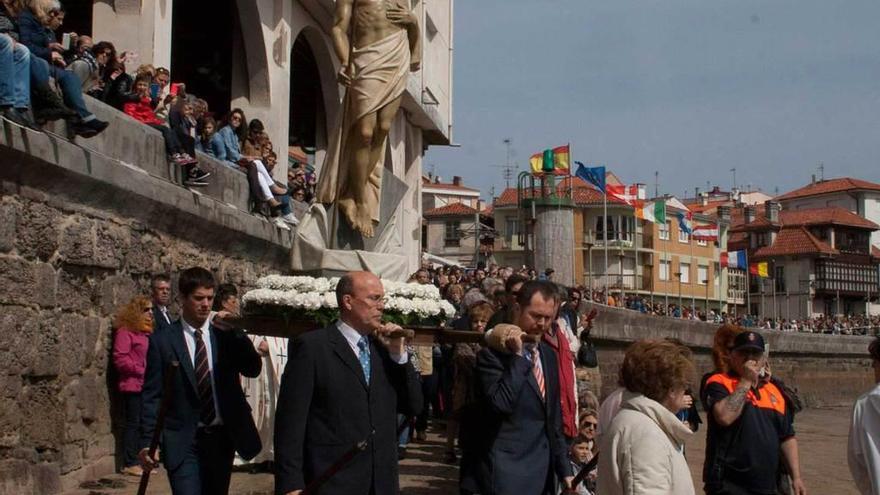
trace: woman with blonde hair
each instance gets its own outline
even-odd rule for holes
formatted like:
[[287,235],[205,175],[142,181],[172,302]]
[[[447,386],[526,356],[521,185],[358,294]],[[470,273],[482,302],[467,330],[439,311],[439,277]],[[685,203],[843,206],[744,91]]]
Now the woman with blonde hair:
[[27,4],[28,8],[22,11],[18,17],[20,41],[31,53],[31,76],[37,87],[47,88],[50,76],[54,78],[63,95],[65,105],[77,113],[74,117],[64,112],[54,112],[47,116],[36,115],[37,120],[50,120],[66,115],[74,133],[83,138],[91,138],[104,130],[109,124],[98,119],[86,106],[82,92],[82,81],[72,72],[64,70],[66,63],[63,56],[64,48],[55,38],[54,30],[60,27],[64,18],[64,12],[58,0],[29,0]]
[[138,296],[118,310],[114,323],[115,333],[114,338],[112,360],[118,376],[117,387],[123,398],[125,417],[125,431],[123,439],[124,456],[122,473],[134,476],[140,476],[142,472],[138,462],[141,396],[143,386],[147,352],[149,345],[149,335],[153,330],[152,301],[144,296]]
[[599,468],[597,493],[605,495],[640,493],[660,493],[674,495],[693,495],[695,491],[689,468],[683,453],[684,442],[694,434],[675,414],[684,407],[685,393],[693,378],[695,370],[690,349],[670,341],[648,341],[628,349],[621,371],[621,377],[626,390],[623,395],[621,409],[601,439]]

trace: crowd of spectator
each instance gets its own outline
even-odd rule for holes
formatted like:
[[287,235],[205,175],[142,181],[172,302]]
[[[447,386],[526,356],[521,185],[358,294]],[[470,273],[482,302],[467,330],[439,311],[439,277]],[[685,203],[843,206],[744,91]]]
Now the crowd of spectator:
[[726,312],[718,312],[712,309],[707,312],[698,308],[663,302],[657,300],[653,301],[640,295],[628,295],[623,297],[600,290],[592,290],[590,298],[595,303],[637,311],[644,314],[702,321],[716,324],[727,323],[733,324],[746,328],[753,328],[791,332],[814,333],[840,335],[880,335],[880,315],[827,315],[821,314],[813,317],[798,319],[763,317],[752,315],[733,315]]
[[138,57],[132,52],[118,53],[112,43],[105,41],[95,42],[86,34],[63,33],[59,42],[58,33],[63,24],[65,12],[59,0],[2,0],[0,7],[0,117],[41,132],[46,121],[67,120],[71,133],[86,138],[95,136],[109,125],[87,110],[83,95],[88,94],[162,133],[169,162],[180,167],[184,184],[189,187],[207,186],[211,173],[199,168],[196,151],[212,156],[226,166],[246,173],[253,210],[271,217],[281,227],[295,226],[311,204],[317,177],[297,161],[289,168],[286,183],[276,182],[271,175],[279,159],[262,121],[256,119],[249,121],[241,109],[234,109],[221,119],[210,110],[207,101],[187,92],[186,83],[174,82],[168,68],[142,64],[129,73]]
[[42,131],[41,125],[54,120],[66,119],[72,133],[84,138],[91,138],[106,129],[108,123],[100,120],[86,107],[83,95],[83,87],[94,83],[90,76],[93,67],[99,67],[102,60],[106,62],[111,45],[100,44],[99,56],[95,54],[91,38],[73,33],[63,33],[62,42],[58,41],[57,32],[63,24],[65,12],[58,0],[2,0],[0,7],[0,114],[4,119],[35,130]]

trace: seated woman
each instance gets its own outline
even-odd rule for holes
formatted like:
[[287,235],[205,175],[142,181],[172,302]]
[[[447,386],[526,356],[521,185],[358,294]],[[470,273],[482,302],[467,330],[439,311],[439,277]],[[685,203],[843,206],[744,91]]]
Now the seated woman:
[[183,167],[184,173],[184,184],[191,186],[201,186],[208,184],[204,181],[210,174],[199,169],[196,165],[197,161],[189,155],[181,144],[175,132],[165,126],[158,120],[153,112],[149,91],[150,79],[144,76],[140,76],[135,80],[134,92],[129,95],[124,105],[124,112],[139,121],[161,132],[165,141],[165,145],[169,160]]
[[[47,121],[57,120],[63,118],[72,118],[77,115],[74,111],[66,107],[61,99],[50,87],[48,78],[44,81],[35,81],[34,72],[36,62],[27,48],[19,42],[20,38],[18,21],[18,17],[25,8],[23,0],[1,0],[0,5],[0,34],[6,35],[11,42],[7,44],[10,50],[9,56],[13,57],[13,64],[17,69],[26,68],[25,79],[19,79],[20,83],[28,86],[15,89],[8,89],[19,95],[17,103],[11,105],[21,111],[23,103],[22,94],[27,93],[28,103],[38,120]],[[28,115],[22,112],[16,112],[20,115],[7,114],[6,118],[22,125],[30,125],[31,121]],[[22,63],[26,53],[27,59],[27,64]]]
[[292,214],[290,203],[290,197],[286,188],[277,184],[270,174],[277,162],[277,155],[272,152],[264,157],[265,165],[262,160],[253,160],[253,166],[248,169],[248,177],[250,188],[257,203],[265,202],[274,216],[280,214],[279,221],[296,226],[300,221]]
[[246,166],[247,163],[254,160],[258,160],[261,156],[242,155],[241,146],[246,137],[247,124],[247,120],[242,109],[235,108],[229,113],[226,120],[227,124],[218,131],[220,138],[216,143],[212,145],[215,157],[231,168],[239,170],[242,165]]
[[[74,73],[64,70],[63,46],[55,40],[54,30],[60,27],[63,21],[64,14],[57,3],[44,0],[28,0],[26,9],[22,10],[18,16],[20,40],[32,53],[31,76],[34,83],[42,91],[46,89],[50,77],[54,78],[61,90],[65,105],[76,112],[78,119],[69,119],[73,132],[82,138],[90,138],[105,130],[109,124],[96,118],[86,107],[82,92],[82,82]],[[36,116],[38,120],[42,120],[39,111]]]

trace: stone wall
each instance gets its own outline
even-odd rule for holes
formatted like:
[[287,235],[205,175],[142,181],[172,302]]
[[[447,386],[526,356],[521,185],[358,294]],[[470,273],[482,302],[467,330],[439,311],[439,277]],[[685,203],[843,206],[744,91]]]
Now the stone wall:
[[[0,120],[0,302],[0,494],[53,494],[77,486],[81,481],[112,473],[118,467],[116,456],[121,419],[110,369],[114,310],[137,294],[147,294],[150,276],[159,272],[175,275],[182,269],[197,265],[211,269],[219,280],[245,288],[265,273],[287,273],[290,232],[239,209],[240,201],[226,201],[183,188],[136,165],[128,165],[103,153],[100,141],[85,144],[95,147],[87,150],[54,136],[31,132]],[[150,139],[129,139],[126,149],[135,156],[152,143]],[[115,132],[124,132],[125,122],[116,122]]]
[[[867,348],[872,338],[840,335],[820,335],[763,331],[766,343],[770,346],[771,364],[773,374],[798,390],[808,407],[851,405],[854,400],[873,386],[873,373]],[[640,339],[677,338],[694,351],[697,371],[696,384],[702,375],[713,369],[711,351],[716,325],[701,322],[645,315],[632,311],[596,305],[598,313],[592,334],[596,344],[602,379],[601,392],[602,397],[615,389],[618,379],[618,373],[626,348],[633,342]]]

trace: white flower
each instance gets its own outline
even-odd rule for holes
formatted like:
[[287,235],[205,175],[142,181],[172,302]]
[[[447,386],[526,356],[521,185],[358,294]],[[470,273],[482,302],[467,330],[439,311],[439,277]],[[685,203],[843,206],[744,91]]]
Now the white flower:
[[[260,305],[283,306],[296,309],[315,310],[326,308],[337,309],[338,305],[336,300],[335,289],[339,281],[339,277],[327,278],[321,277],[269,275],[258,280],[255,288],[247,293],[241,298],[245,306]],[[406,315],[415,315],[419,318],[435,317],[439,316],[450,317],[454,315],[455,311],[451,304],[440,298],[440,293],[436,286],[381,280],[385,291],[385,310]]]

